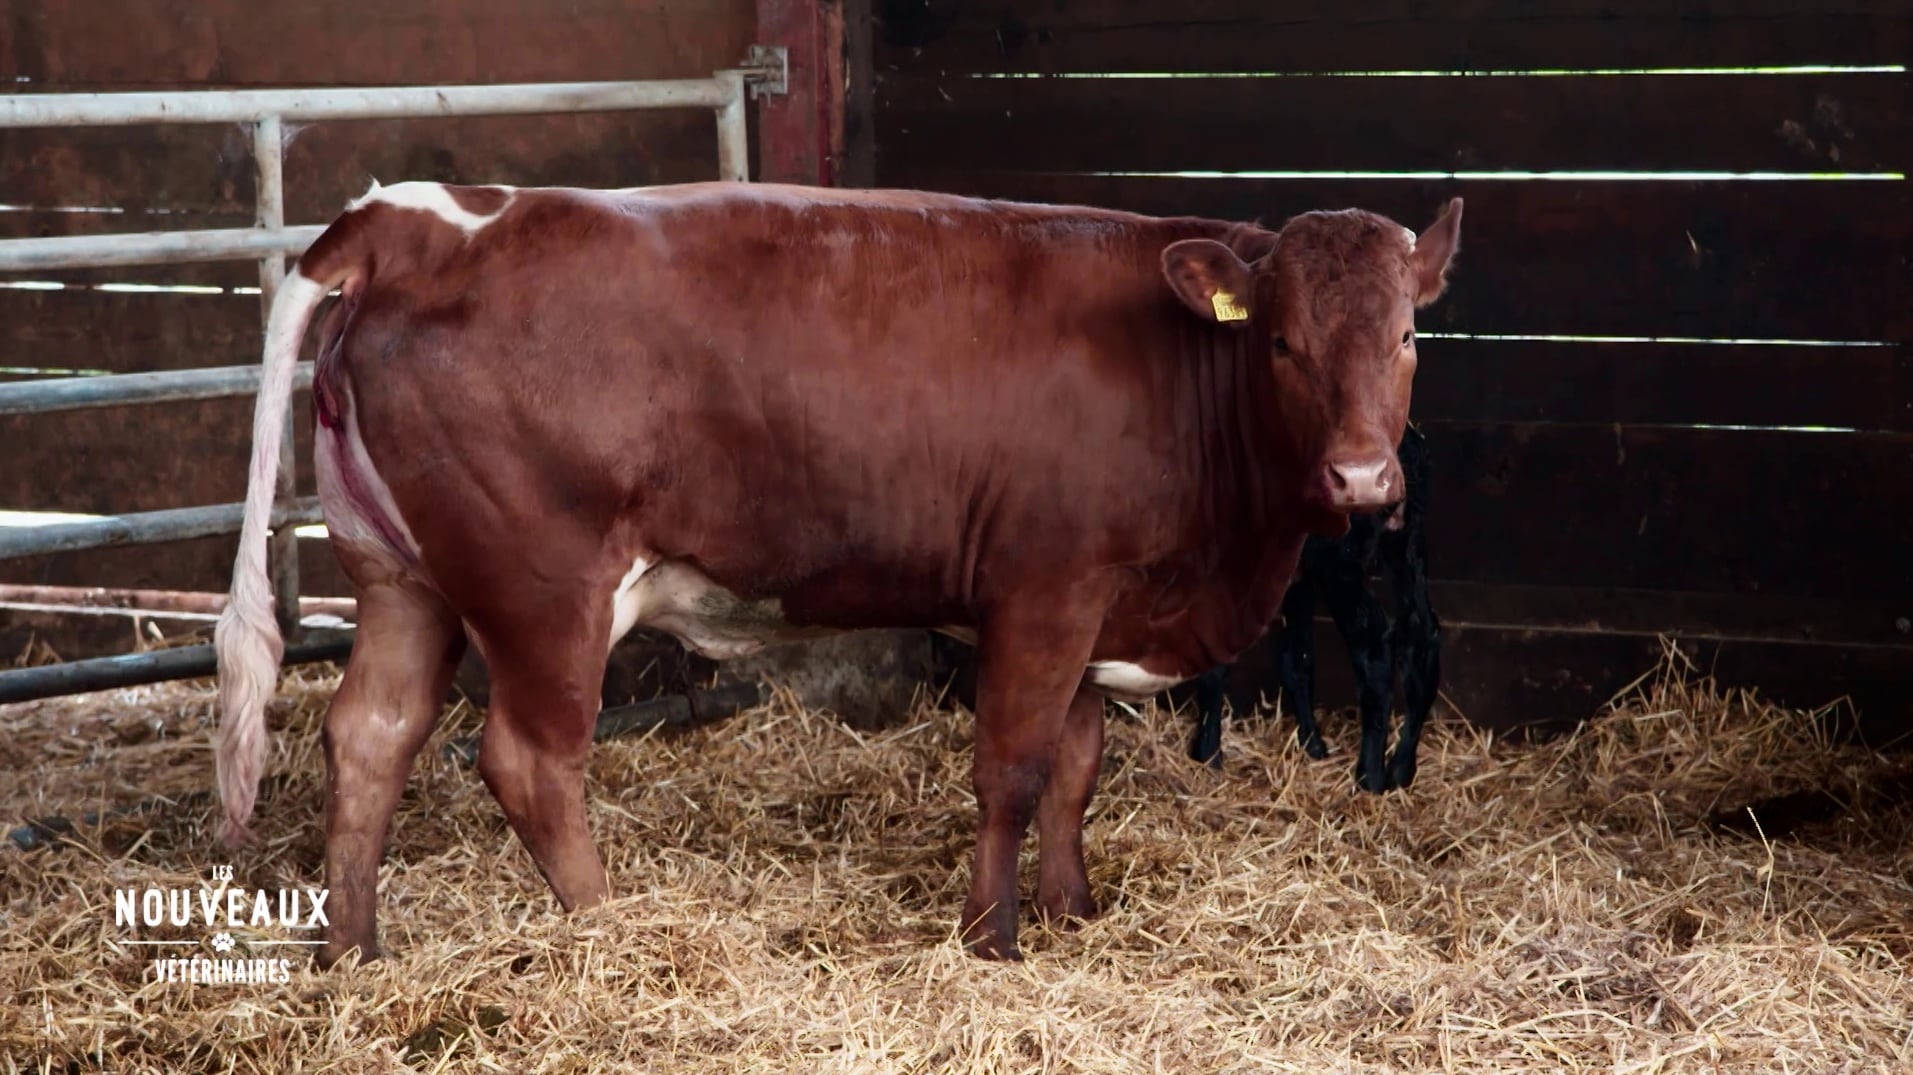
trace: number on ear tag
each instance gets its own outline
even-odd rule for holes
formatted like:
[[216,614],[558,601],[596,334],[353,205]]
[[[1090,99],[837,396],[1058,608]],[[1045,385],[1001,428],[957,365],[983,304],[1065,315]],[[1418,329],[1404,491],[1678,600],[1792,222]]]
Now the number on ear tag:
[[1236,301],[1235,296],[1227,290],[1218,290],[1212,293],[1212,304],[1216,320],[1222,322],[1244,321],[1249,318],[1248,311]]

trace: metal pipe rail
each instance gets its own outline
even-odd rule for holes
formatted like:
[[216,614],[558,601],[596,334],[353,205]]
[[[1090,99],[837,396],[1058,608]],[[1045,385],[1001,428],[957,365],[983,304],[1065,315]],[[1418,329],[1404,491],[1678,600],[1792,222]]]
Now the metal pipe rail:
[[326,228],[321,225],[286,228],[217,229],[0,240],[0,271],[11,272],[75,268],[98,268],[243,260],[301,254]]
[[[127,655],[0,671],[0,705],[62,695],[213,675],[216,669],[216,656],[213,645],[205,644]],[[286,646],[281,665],[288,666],[339,659],[350,655],[354,631],[324,631]]]
[[255,122],[272,117],[290,121],[588,112],[672,108],[725,108],[733,99],[734,89],[721,73],[707,79],[559,83],[111,93],[33,94],[0,97],[0,127],[30,127]]
[[[78,410],[132,404],[191,401],[255,395],[261,380],[262,368],[256,365],[194,369],[178,371],[58,378],[39,381],[0,383],[0,416]],[[300,362],[294,370],[294,391],[311,387],[314,363]]]
[[[177,541],[239,532],[244,512],[244,504],[227,504],[119,515],[81,522],[26,527],[0,526],[0,561],[55,553]],[[317,497],[295,499],[274,506],[270,524],[275,531],[290,534],[293,528],[323,521]]]
[[[703,79],[489,85],[199,91],[160,93],[0,95],[0,128],[239,122],[250,124],[257,177],[256,228],[0,240],[0,272],[258,259],[260,272],[262,323],[284,276],[286,256],[299,254],[324,231],[322,226],[286,226],[283,175],[284,123],[329,120],[623,111],[660,108],[706,108],[714,112],[720,180],[748,181],[747,94],[783,93],[787,74],[783,49],[753,48],[747,65]],[[258,368],[229,368],[50,380],[0,386],[0,415],[255,394],[259,380]],[[63,551],[179,540],[237,532],[244,506],[231,504],[123,516],[89,522],[32,528],[0,528],[0,560]],[[273,591],[284,631],[297,631],[300,605],[294,525],[320,520],[315,500],[294,500],[293,439],[289,415],[277,490],[271,555]],[[310,386],[311,368],[300,369],[301,386]]]
[[262,258],[300,254],[323,230],[323,226],[283,226],[282,133],[284,121],[522,114],[700,107],[714,110],[719,146],[719,179],[748,180],[748,140],[744,108],[747,86],[769,75],[766,68],[720,71],[708,79],[501,85],[0,96],[0,128],[239,122],[255,123],[255,158],[259,168],[260,228],[0,240],[0,271],[111,267]]
[[[105,615],[216,619],[228,603],[227,593],[126,588],[51,586],[0,583],[0,609],[48,612],[84,612]],[[326,616],[349,622],[357,616],[356,599],[329,597],[301,597],[301,614],[307,617]]]

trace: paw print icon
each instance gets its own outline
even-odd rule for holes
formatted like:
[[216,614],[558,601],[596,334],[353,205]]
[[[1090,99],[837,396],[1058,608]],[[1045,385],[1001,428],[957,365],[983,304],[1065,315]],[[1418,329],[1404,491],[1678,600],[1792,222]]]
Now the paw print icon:
[[236,946],[236,941],[230,934],[222,931],[213,935],[210,943],[215,952],[223,954],[232,951]]

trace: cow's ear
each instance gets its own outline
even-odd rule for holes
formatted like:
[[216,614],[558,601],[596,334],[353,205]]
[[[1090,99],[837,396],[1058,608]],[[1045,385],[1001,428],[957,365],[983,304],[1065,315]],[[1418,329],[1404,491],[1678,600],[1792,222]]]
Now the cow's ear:
[[1411,263],[1416,291],[1414,299],[1416,307],[1427,306],[1439,298],[1446,286],[1448,270],[1459,243],[1459,229],[1462,216],[1463,200],[1458,197],[1451,200],[1440,218],[1417,237]]
[[1253,271],[1228,246],[1212,240],[1192,239],[1171,243],[1162,252],[1163,273],[1171,289],[1198,316],[1221,323],[1247,324],[1250,314],[1250,304],[1254,296]]

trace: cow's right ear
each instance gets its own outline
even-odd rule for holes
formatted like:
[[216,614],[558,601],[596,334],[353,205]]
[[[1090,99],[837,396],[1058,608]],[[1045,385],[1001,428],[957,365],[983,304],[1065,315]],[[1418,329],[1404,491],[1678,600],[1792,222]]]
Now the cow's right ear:
[[1199,316],[1211,321],[1241,325],[1248,323],[1254,291],[1253,271],[1228,246],[1212,240],[1192,239],[1172,243],[1162,251],[1162,266],[1165,279],[1181,301]]

